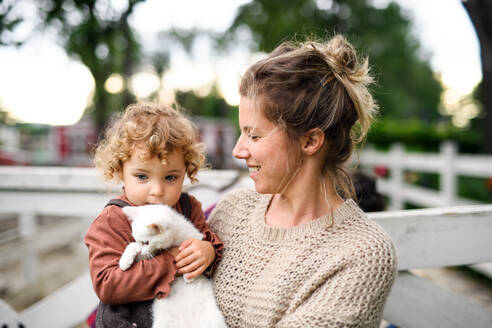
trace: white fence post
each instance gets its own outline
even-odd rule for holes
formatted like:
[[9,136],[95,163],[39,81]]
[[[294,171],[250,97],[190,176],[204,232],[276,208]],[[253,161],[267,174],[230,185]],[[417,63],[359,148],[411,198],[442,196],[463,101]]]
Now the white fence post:
[[[33,237],[35,233],[37,223],[35,214],[32,212],[22,212],[19,216],[19,229],[20,235],[22,239],[25,243],[30,244]],[[37,277],[38,264],[37,253],[36,248],[32,246],[27,248],[27,254],[24,255],[23,262],[23,274],[25,279],[27,283],[33,282]]]
[[457,186],[457,178],[454,165],[457,158],[457,148],[454,142],[443,142],[440,147],[440,156],[442,163],[441,169],[440,186],[440,192],[443,198],[443,206],[450,206],[456,204]]
[[390,160],[388,164],[390,168],[391,179],[391,186],[392,191],[390,195],[389,194],[390,200],[389,210],[400,210],[404,208],[404,198],[402,192],[403,182],[403,166],[402,159],[404,155],[404,148],[402,144],[396,143],[391,147],[389,156]]

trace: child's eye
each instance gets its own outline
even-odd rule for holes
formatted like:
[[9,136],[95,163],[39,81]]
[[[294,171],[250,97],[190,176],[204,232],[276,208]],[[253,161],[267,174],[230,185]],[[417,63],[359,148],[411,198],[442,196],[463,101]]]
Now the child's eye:
[[169,182],[172,182],[176,180],[177,178],[177,176],[173,175],[169,175],[165,177],[165,180]]
[[145,181],[147,178],[148,177],[144,174],[137,174],[135,175],[138,180]]
[[255,135],[250,134],[249,136],[248,134],[249,139],[251,139],[253,141],[257,141],[260,137],[261,136]]

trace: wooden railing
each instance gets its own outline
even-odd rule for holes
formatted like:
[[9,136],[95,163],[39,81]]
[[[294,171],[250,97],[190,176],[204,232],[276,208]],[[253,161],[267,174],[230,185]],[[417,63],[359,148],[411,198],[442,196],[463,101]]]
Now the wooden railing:
[[[401,327],[492,327],[492,311],[461,295],[442,289],[430,281],[413,275],[409,270],[418,268],[473,264],[492,261],[492,205],[476,205],[472,206],[444,207],[418,210],[371,213],[370,217],[382,226],[394,240],[399,260],[399,274],[389,298],[384,314],[386,320]],[[39,253],[59,247],[60,243],[74,243],[81,246],[83,236],[92,219],[98,214],[107,200],[120,191],[120,186],[107,187],[94,169],[70,168],[0,167],[0,218],[16,216],[19,222],[18,226],[2,234],[0,244],[0,267],[9,265],[21,259],[24,263],[24,280],[35,282],[38,275]],[[93,292],[88,273],[86,272],[65,286],[24,310],[17,312],[4,302],[0,301],[0,325],[21,322],[27,327],[71,327],[83,321],[97,303],[97,298]],[[221,194],[233,189],[252,186],[250,179],[234,171],[205,171],[200,173],[200,184],[188,186],[189,192],[197,196],[206,208],[220,198]],[[36,223],[40,215],[66,217],[67,224],[59,224],[59,230],[45,230]],[[10,243],[19,241],[19,254],[14,254]]]

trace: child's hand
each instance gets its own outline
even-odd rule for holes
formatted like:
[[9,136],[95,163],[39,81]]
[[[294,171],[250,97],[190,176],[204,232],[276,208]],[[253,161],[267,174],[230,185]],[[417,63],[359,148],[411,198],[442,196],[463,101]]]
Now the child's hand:
[[180,252],[179,247],[173,247],[171,249],[170,247],[167,251],[175,260],[176,258],[176,257],[179,253]]
[[215,250],[210,242],[192,238],[184,241],[179,248],[180,252],[175,258],[177,268],[179,273],[183,274],[187,273],[185,277],[190,280],[197,277],[202,274],[215,259]]

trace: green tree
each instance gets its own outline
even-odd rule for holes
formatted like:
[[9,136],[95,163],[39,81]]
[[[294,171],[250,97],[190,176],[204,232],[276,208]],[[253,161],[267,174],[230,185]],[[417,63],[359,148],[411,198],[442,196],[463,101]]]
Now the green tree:
[[[119,13],[110,6],[104,7],[105,13],[100,8],[103,1],[93,0],[42,0],[40,4],[40,13],[46,26],[56,25],[60,27],[61,36],[67,53],[80,60],[91,72],[95,81],[95,90],[92,104],[88,109],[92,114],[99,131],[101,130],[113,111],[133,101],[133,97],[126,87],[121,95],[111,95],[105,89],[104,85],[109,76],[114,73],[118,73],[126,79],[130,77],[140,59],[140,45],[134,33],[129,24],[129,19],[136,5],[146,0],[127,0],[127,8]],[[80,21],[70,19],[75,10],[80,14]]]
[[219,93],[215,85],[207,96],[199,96],[193,91],[180,91],[176,92],[176,102],[191,114],[198,116],[215,117],[235,119],[237,113],[233,110],[235,107],[228,104]]
[[4,107],[0,98],[0,125],[12,125],[16,123],[16,120],[11,117],[9,112],[2,107]]
[[[112,112],[119,109],[134,100],[127,87],[119,94],[109,94],[105,89],[104,85],[109,76],[114,73],[120,74],[124,79],[128,79],[134,71],[141,58],[140,44],[134,32],[129,25],[129,19],[137,5],[146,0],[127,0],[126,9],[118,11],[111,7],[108,1],[98,0],[30,0],[31,4],[37,8],[41,23],[39,30],[54,29],[58,34],[67,54],[80,61],[89,69],[95,81],[95,90],[92,101],[86,111],[92,114],[99,132],[109,118]],[[22,2],[6,4],[0,0],[0,45],[20,45],[25,40],[12,40],[12,32],[25,18],[20,14],[15,15],[14,7]]]
[[416,117],[427,122],[436,122],[440,117],[437,109],[440,101],[441,85],[434,77],[428,62],[419,56],[419,44],[410,34],[410,21],[402,15],[400,7],[392,2],[385,8],[375,8],[366,0],[335,0],[331,1],[317,0],[284,1],[280,0],[253,0],[240,8],[235,19],[225,35],[218,40],[226,47],[236,44],[241,31],[246,27],[251,33],[253,41],[251,50],[269,52],[283,40],[289,40],[295,37],[300,40],[304,37],[323,39],[335,33],[343,33],[365,55],[369,56],[370,63],[377,80],[374,92],[384,118],[405,119]]
[[491,19],[492,11],[492,2],[484,0],[468,0],[462,2],[475,28],[480,45],[481,62],[482,70],[482,80],[479,87],[478,94],[478,98],[482,104],[485,116],[482,125],[484,150],[488,153],[492,154],[492,93],[489,91],[492,90],[492,23]]
[[23,40],[19,40],[14,38],[13,33],[17,27],[23,20],[21,16],[17,15],[14,11],[14,5],[10,3],[6,3],[4,0],[0,0],[0,46],[7,46],[11,45],[20,46],[23,42]]

